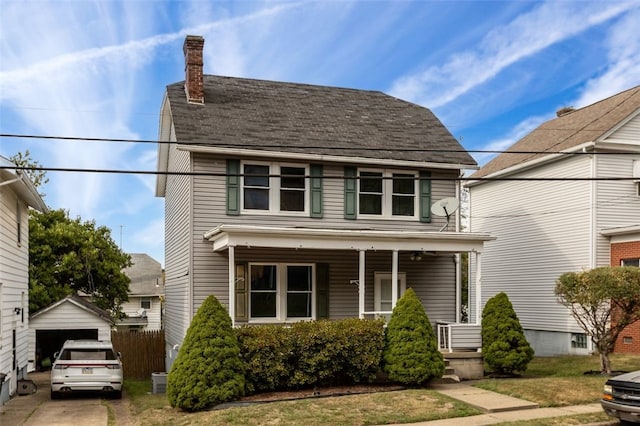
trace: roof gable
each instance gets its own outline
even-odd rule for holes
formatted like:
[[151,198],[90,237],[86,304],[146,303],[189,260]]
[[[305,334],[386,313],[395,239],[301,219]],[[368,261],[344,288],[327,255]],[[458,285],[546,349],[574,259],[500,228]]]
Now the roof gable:
[[241,148],[277,152],[364,158],[438,163],[459,165],[463,168],[475,167],[476,163],[433,113],[429,109],[392,97],[381,92],[238,78],[204,75],[204,105],[188,103],[185,94],[184,81],[167,86],[167,97],[178,143],[225,148]]
[[[472,178],[485,177],[497,172],[522,165],[560,151],[568,150],[587,143],[600,141],[640,110],[640,85],[630,89],[608,98],[548,121],[544,123],[510,147],[503,153],[497,156],[473,174]],[[513,152],[527,152],[527,154],[517,153]]]
[[77,295],[72,294],[30,315],[30,319],[34,319],[47,313],[66,303],[70,303],[87,312],[98,317],[111,325],[113,322],[108,312],[100,308],[92,303]]

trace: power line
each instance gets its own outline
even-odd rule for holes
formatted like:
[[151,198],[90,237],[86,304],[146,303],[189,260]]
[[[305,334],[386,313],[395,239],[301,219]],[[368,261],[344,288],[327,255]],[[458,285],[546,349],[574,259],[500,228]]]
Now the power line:
[[320,176],[310,175],[270,174],[238,174],[206,172],[167,171],[141,170],[104,169],[49,167],[7,166],[0,166],[0,169],[31,171],[60,172],[85,173],[114,174],[152,175],[195,176],[225,177],[278,178],[283,177],[287,178],[324,179],[331,179],[346,180],[350,179],[363,180],[379,179],[386,180],[420,180],[443,181],[544,181],[554,182],[575,181],[634,181],[639,179],[636,177],[621,177],[615,176],[593,177],[493,177],[482,177],[474,178],[469,176],[465,177],[440,177],[434,176],[426,177],[412,176],[408,177],[404,176],[366,176],[324,175]]
[[[579,155],[635,155],[639,152],[619,151],[594,152],[588,151],[578,151],[574,152],[558,151],[507,150],[455,149],[398,148],[391,148],[387,147],[383,148],[361,147],[354,148],[353,146],[343,147],[337,147],[333,146],[329,148],[325,146],[304,144],[298,145],[266,144],[263,143],[253,149],[267,148],[290,149],[325,149],[338,151],[349,150],[376,152],[392,151],[397,152],[421,152],[444,153],[467,153],[490,154],[503,154],[503,153],[524,155],[553,154],[572,156]],[[165,141],[149,139],[103,138],[40,135],[12,134],[1,133],[0,137],[7,138],[13,138],[51,140],[65,140],[70,141],[93,142],[133,143],[148,144],[175,144],[201,146],[213,146],[223,148],[248,148],[245,143],[220,142],[208,141]]]

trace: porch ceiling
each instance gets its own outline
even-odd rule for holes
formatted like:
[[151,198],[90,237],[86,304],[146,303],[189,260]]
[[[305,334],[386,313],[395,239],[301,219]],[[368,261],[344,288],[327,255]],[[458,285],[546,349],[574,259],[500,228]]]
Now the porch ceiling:
[[213,251],[223,251],[232,246],[261,247],[302,249],[347,250],[385,250],[453,252],[482,252],[484,243],[496,238],[484,233],[402,231],[398,230],[342,229],[328,229],[297,227],[277,227],[234,225],[220,225],[204,234],[204,239],[213,242]]

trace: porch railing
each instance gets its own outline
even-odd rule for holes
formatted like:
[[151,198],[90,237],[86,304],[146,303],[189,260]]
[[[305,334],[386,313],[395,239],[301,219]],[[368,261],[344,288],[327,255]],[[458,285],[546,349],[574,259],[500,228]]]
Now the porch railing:
[[437,322],[437,338],[440,351],[446,352],[463,351],[478,351],[482,348],[481,330],[481,326],[474,324],[449,323],[443,322]]

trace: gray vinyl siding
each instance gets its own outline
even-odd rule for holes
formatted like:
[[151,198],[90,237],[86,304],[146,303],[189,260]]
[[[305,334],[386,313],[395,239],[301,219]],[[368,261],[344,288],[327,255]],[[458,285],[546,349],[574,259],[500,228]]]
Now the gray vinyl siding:
[[[596,245],[597,249],[596,266],[605,266],[610,264],[610,242],[608,237],[600,235],[600,231],[612,228],[634,226],[640,224],[640,198],[637,194],[637,184],[631,180],[619,181],[604,180],[596,182],[596,205],[597,209],[596,220]],[[632,177],[632,160],[640,160],[640,153],[636,155],[614,155],[610,154],[597,156],[597,171],[599,177]],[[637,135],[637,140],[640,141],[640,135]]]
[[[203,233],[223,224],[262,225],[270,226],[353,227],[406,230],[439,230],[445,223],[445,218],[436,217],[431,223],[422,223],[417,219],[409,221],[399,220],[345,220],[344,215],[344,187],[342,179],[324,179],[323,184],[323,219],[299,216],[252,214],[242,213],[238,216],[226,215],[226,197],[225,180],[222,176],[226,171],[226,160],[209,155],[196,154],[193,161],[194,171],[212,174],[193,177],[193,228],[191,236],[193,241],[193,307],[194,313],[209,294],[215,294],[223,305],[228,305],[228,252],[214,253],[210,242],[203,240]],[[331,320],[358,316],[358,287],[348,282],[358,278],[358,251],[339,252],[329,251],[280,251],[271,249],[247,248],[237,247],[236,252],[236,261],[256,261],[330,263],[330,300],[329,313]],[[455,321],[455,266],[451,256],[427,258],[419,262],[409,262],[407,252],[400,259],[400,272],[407,272],[407,287],[411,284],[409,272],[415,275],[416,290],[423,301],[432,321],[438,320]],[[375,271],[391,272],[391,253],[367,252],[367,280],[366,309],[373,310],[373,275]],[[432,181],[432,200],[454,196],[457,171],[433,171],[432,177],[445,177],[450,179]],[[342,176],[344,171],[343,165],[323,164],[324,175]]]
[[[482,286],[482,307],[489,298],[502,291],[507,293],[525,329],[561,331],[579,331],[580,329],[564,307],[558,303],[554,294],[555,281],[562,273],[589,268],[591,264],[590,246],[591,224],[591,181],[498,181],[486,183],[470,188],[471,216],[470,225],[473,232],[486,232],[498,238],[487,243],[481,256]],[[519,173],[516,177],[590,177],[590,158],[586,156],[577,156]],[[471,307],[475,306],[473,289]],[[476,277],[471,274],[471,285]]]
[[[19,371],[27,367],[28,354],[28,319],[29,315],[28,306],[28,208],[26,204],[18,200],[16,193],[7,185],[0,188],[0,313],[1,317],[0,354],[0,371],[12,376],[12,330],[16,329],[17,361]],[[21,244],[18,244],[17,235],[16,208],[18,201],[21,205]],[[18,307],[24,308],[24,315],[16,315],[13,310]],[[5,387],[10,387],[10,376],[6,377]],[[11,388],[11,393],[15,392],[15,388]],[[22,298],[23,292],[25,296],[24,303]]]
[[[189,231],[191,227],[191,198],[190,194],[191,184],[191,178],[187,176],[169,175],[167,179],[165,201],[165,268],[166,272],[165,283],[165,329],[167,346],[171,346],[181,343],[190,322],[189,307],[192,303],[189,299],[191,278],[191,236]],[[169,151],[169,171],[190,171],[190,161],[189,154],[183,151],[177,151],[173,145]]]
[[631,143],[637,145],[640,143],[640,113],[637,113],[637,115],[631,119],[624,125],[619,129],[614,132],[608,137],[605,139],[609,142],[614,142]]

